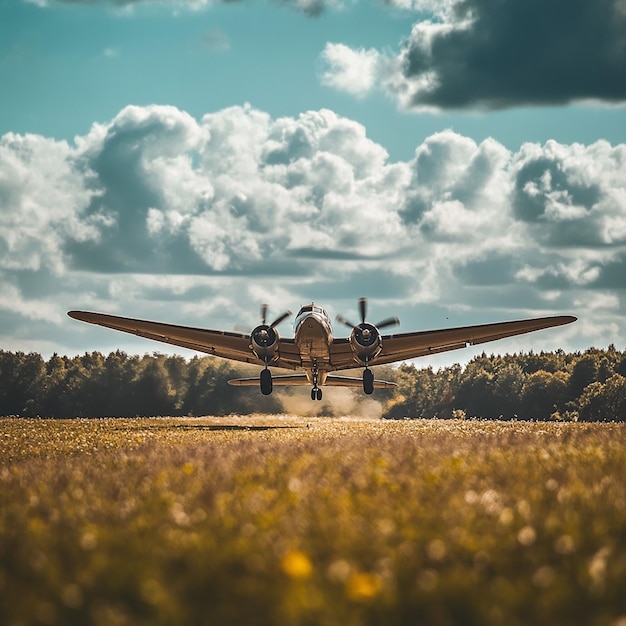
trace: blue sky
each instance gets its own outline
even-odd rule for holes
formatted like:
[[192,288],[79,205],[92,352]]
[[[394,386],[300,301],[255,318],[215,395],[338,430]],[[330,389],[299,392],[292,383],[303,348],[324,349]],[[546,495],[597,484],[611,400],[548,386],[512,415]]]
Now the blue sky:
[[447,127],[480,141],[491,136],[513,150],[526,141],[592,142],[603,137],[615,143],[626,141],[626,108],[585,105],[516,107],[492,113],[463,110],[417,115],[398,111],[393,100],[379,93],[358,99],[320,83],[321,55],[328,41],[353,47],[398,50],[401,42],[409,37],[412,24],[424,13],[387,7],[375,0],[356,2],[339,11],[330,9],[313,18],[271,0],[256,0],[211,4],[204,9],[184,10],[184,3],[133,2],[126,8],[113,2],[69,3],[50,1],[41,5],[20,0],[2,0],[0,28],[0,78],[5,86],[0,117],[0,132],[38,133],[59,139],[87,133],[93,122],[111,120],[126,104],[173,104],[198,118],[207,112],[247,102],[276,117],[327,108],[364,124],[370,137],[383,145],[393,158],[411,158],[417,142]]
[[574,326],[492,346],[497,351],[626,345],[624,302],[626,247],[626,13],[618,0],[504,0],[279,1],[251,0],[241,2],[0,0],[0,285],[0,348],[71,354],[93,349],[145,352],[161,347],[100,329],[83,328],[64,316],[67,309],[83,308],[217,328],[249,328],[257,322],[259,305],[267,300],[277,312],[312,300],[353,318],[359,295],[370,297],[373,319],[398,314],[402,331],[548,314],[575,314],[581,319]]

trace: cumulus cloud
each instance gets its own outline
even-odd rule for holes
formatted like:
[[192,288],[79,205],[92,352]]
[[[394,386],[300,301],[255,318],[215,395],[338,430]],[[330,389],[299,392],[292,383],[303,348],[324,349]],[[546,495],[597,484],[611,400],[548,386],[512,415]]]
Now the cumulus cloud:
[[59,255],[59,248],[67,238],[82,241],[98,239],[101,220],[97,216],[84,217],[83,212],[86,206],[99,192],[91,188],[92,176],[79,163],[72,160],[72,150],[66,142],[59,142],[33,135],[18,135],[9,133],[0,138],[0,208],[0,259],[3,267],[21,270],[28,269],[37,270],[44,266],[62,267],[62,260]]
[[365,96],[372,88],[377,78],[377,67],[380,56],[376,50],[354,50],[345,45],[328,43],[322,55],[322,59],[327,69],[322,73],[321,78],[322,83],[328,86],[341,89],[356,96]]
[[585,246],[597,247],[610,246],[620,246],[626,243],[626,183],[623,178],[623,170],[626,159],[626,148],[623,144],[614,147],[605,141],[599,141],[589,147],[578,144],[564,146],[550,140],[543,146],[532,144],[523,145],[511,165],[514,190],[512,207],[516,217],[529,225],[535,236],[554,246],[572,247]]
[[[408,9],[429,10],[434,13],[426,19],[422,13],[397,55],[368,50],[368,61],[377,74],[367,80],[371,89],[377,85],[397,100],[402,107],[415,110],[472,108],[497,109],[523,105],[552,105],[591,100],[617,103],[626,100],[626,14],[622,0],[558,0],[547,4],[541,0],[455,0],[437,5],[426,0],[390,0],[389,4]],[[322,56],[328,66],[323,75],[325,83],[350,92],[352,83],[345,68],[355,66],[361,52],[353,51],[352,61],[348,51],[327,47]],[[363,96],[364,86],[358,93]]]
[[[35,135],[6,134],[0,140],[0,275],[4,295],[0,300],[0,317],[12,340],[39,332],[49,343],[52,336],[68,350],[86,331],[65,330],[64,310],[84,307],[162,319],[182,322],[228,328],[256,323],[258,303],[268,300],[276,312],[315,299],[348,316],[358,296],[369,295],[382,316],[398,313],[408,329],[487,321],[556,311],[580,314],[576,307],[586,298],[597,303],[593,315],[622,329],[621,312],[626,272],[626,146],[600,141],[590,145],[526,144],[513,153],[491,138],[479,143],[448,130],[425,138],[409,161],[391,162],[385,149],[368,137],[362,125],[325,109],[277,119],[249,106],[225,108],[196,119],[173,106],[126,107],[108,123],[95,125],[71,144]],[[466,310],[463,318],[444,319],[453,311]]]

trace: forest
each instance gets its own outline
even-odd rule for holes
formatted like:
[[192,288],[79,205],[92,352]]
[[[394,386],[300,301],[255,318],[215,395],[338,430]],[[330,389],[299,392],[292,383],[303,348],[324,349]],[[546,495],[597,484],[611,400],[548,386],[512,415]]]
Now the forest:
[[[258,368],[206,356],[190,358],[158,354],[135,356],[119,351],[104,355],[96,351],[73,357],[54,355],[47,360],[37,353],[0,351],[0,415],[44,418],[166,416],[194,416],[285,412],[285,401],[290,391],[277,390],[272,396],[262,396],[257,388],[233,388],[225,382],[230,378],[255,375]],[[462,418],[570,421],[626,421],[626,354],[612,345],[605,349],[591,348],[583,352],[566,353],[562,351],[477,356],[464,366],[458,365],[437,369],[406,364],[395,367],[384,366],[377,369],[376,376],[395,381],[399,386],[394,390],[376,390],[375,399],[382,404],[382,417],[390,419],[423,418]],[[335,410],[331,404],[321,402],[318,415],[333,415]],[[360,396],[362,392],[356,388],[350,392]]]

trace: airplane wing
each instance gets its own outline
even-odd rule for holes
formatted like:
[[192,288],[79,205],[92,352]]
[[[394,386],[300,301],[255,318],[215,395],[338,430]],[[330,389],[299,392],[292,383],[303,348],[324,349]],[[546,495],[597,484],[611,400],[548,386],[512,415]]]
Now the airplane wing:
[[[388,335],[382,337],[383,350],[380,355],[371,361],[371,365],[387,364],[457,349],[566,324],[574,322],[578,318],[571,316],[554,316],[453,328]],[[336,370],[352,368],[355,363],[348,339],[340,339],[335,341],[331,347],[331,361]]]
[[[153,340],[228,359],[260,365],[264,364],[253,352],[250,347],[250,335],[231,332],[196,328],[83,311],[69,311],[68,315],[75,319]],[[300,356],[293,340],[281,338],[279,346],[279,360],[271,362],[271,366],[292,369],[296,369],[300,363]]]

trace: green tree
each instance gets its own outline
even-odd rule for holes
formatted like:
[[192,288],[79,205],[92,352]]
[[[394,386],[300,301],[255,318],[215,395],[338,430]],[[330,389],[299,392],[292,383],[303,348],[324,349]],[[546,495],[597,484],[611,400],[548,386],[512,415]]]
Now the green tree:
[[394,373],[393,377],[398,385],[398,388],[387,405],[385,412],[386,417],[394,419],[405,417],[430,418],[434,417],[447,418],[451,416],[455,403],[461,369],[458,365],[440,370],[436,372],[430,367],[417,369],[413,364],[402,364]]
[[88,373],[79,359],[74,359],[69,366],[63,380],[63,384],[58,386],[58,390],[56,396],[56,410],[54,416],[67,418],[78,417],[92,417],[87,409],[88,403]]
[[25,354],[21,352],[13,353],[1,351],[0,356],[0,412],[4,415],[36,416],[41,414],[44,404],[44,393],[45,365],[41,355],[34,353]]
[[174,414],[178,415],[182,414],[184,400],[186,396],[188,387],[188,363],[182,356],[174,355],[166,358],[164,364],[169,376],[171,390],[175,393],[175,398],[173,399],[174,405]]
[[496,378],[493,372],[488,369],[482,364],[477,363],[466,369],[456,397],[456,408],[463,409],[468,417],[493,418],[499,416],[499,408],[496,403],[494,397],[494,391],[496,382]]
[[529,375],[541,370],[552,373],[564,369],[565,361],[565,353],[562,351],[551,353],[544,352],[538,353],[531,351],[526,354],[520,354],[518,357],[518,362],[524,373]]
[[100,410],[100,416],[116,416],[129,417],[134,415],[133,411],[134,407],[130,406],[131,402],[131,389],[133,382],[139,371],[141,360],[136,356],[130,357],[124,352],[119,350],[109,354],[104,361],[102,376],[102,387],[106,397]]
[[526,377],[521,367],[513,360],[506,360],[502,362],[496,371],[496,378],[493,391],[494,401],[501,416],[505,419],[510,419],[518,416],[520,411],[522,391]]
[[626,356],[625,354],[618,362],[615,368],[615,373],[619,374],[626,377]]
[[128,400],[130,406],[135,415],[144,416],[172,415],[175,410],[176,393],[171,386],[168,372],[164,365],[163,358],[144,356],[141,368],[132,382]]
[[571,397],[577,398],[588,385],[598,380],[599,360],[597,355],[590,354],[586,354],[575,362],[570,377],[568,386]]
[[67,374],[69,363],[68,357],[61,357],[55,352],[46,364],[46,369],[45,380],[42,391],[44,398],[44,406],[41,414],[46,417],[62,417],[63,413],[63,408],[61,404],[61,396]]
[[548,419],[551,414],[563,408],[567,398],[569,377],[565,372],[559,371],[554,373],[543,370],[538,370],[527,377],[522,389],[521,405],[520,411],[523,418]]
[[626,421],[626,378],[619,374],[615,374],[605,382],[607,383],[594,382],[585,389],[579,400],[579,421]]

